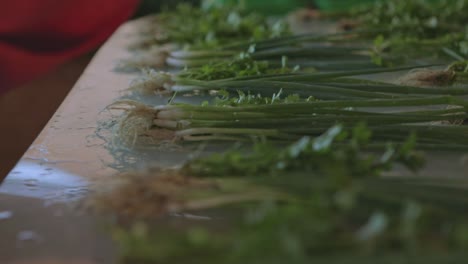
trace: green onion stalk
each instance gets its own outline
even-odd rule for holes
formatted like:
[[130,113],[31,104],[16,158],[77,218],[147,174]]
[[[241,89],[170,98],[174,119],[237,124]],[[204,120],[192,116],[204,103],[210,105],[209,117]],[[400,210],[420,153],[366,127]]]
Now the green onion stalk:
[[[134,116],[134,112],[143,113],[148,117],[145,131],[135,131],[131,138],[149,134],[147,130],[154,131],[155,135],[159,129],[175,131],[171,136],[176,140],[193,141],[222,140],[238,140],[243,141],[255,138],[262,138],[280,141],[288,141],[295,140],[303,136],[313,136],[323,133],[330,126],[339,123],[346,127],[350,127],[360,122],[365,122],[374,133],[375,146],[382,146],[389,141],[399,142],[412,133],[416,133],[420,139],[418,147],[434,149],[466,149],[468,145],[468,139],[465,135],[468,131],[468,127],[459,125],[464,123],[467,117],[467,101],[457,97],[448,96],[402,99],[381,99],[320,101],[312,99],[301,99],[297,96],[281,99],[278,94],[269,99],[262,102],[262,98],[244,99],[247,103],[240,102],[236,105],[235,101],[229,100],[213,105],[206,103],[202,105],[196,105],[176,104],[153,107],[134,102],[125,101],[120,103],[131,107],[130,112],[121,124],[121,131],[127,131],[132,119],[127,117]],[[417,110],[407,108],[417,107]]]
[[[281,67],[273,67],[268,61],[257,61],[248,56],[244,56],[233,60],[207,64],[198,68],[184,69],[183,71],[173,74],[166,72],[153,70],[149,68],[143,69],[141,76],[132,82],[129,89],[143,94],[160,93],[172,93],[172,86],[182,86],[177,84],[179,81],[189,80],[208,81],[257,76],[270,76],[280,74],[286,74],[300,71],[300,67],[291,68],[287,67],[287,60],[284,56]],[[196,85],[192,87],[196,90]]]
[[[315,34],[308,34],[297,37],[283,37],[282,40],[275,39],[268,41],[253,43],[248,46],[241,45],[235,48],[228,46],[221,46],[217,49],[195,50],[176,50],[169,52],[166,58],[166,64],[175,68],[192,67],[197,67],[212,62],[227,60],[246,52],[253,58],[257,60],[266,60],[274,64],[282,56],[287,56],[293,64],[305,67],[313,67],[319,70],[341,70],[357,68],[375,68],[381,66],[392,66],[406,64],[418,64],[418,61],[434,62],[451,59],[466,60],[466,51],[455,51],[462,48],[454,48],[452,43],[462,43],[458,45],[466,45],[465,31],[453,35],[445,36],[435,40],[423,40],[409,37],[404,40],[388,40],[381,36],[388,31],[383,28],[379,30],[369,30],[350,32],[340,35],[340,38],[336,38],[336,34],[326,35],[320,38]],[[431,54],[439,54],[444,56],[435,57]]]
[[358,68],[376,68],[377,66],[372,63],[369,51],[369,47],[361,46],[353,46],[347,45],[343,46],[333,45],[325,43],[311,45],[289,46],[267,50],[257,50],[254,44],[245,52],[242,50],[216,50],[196,51],[190,50],[174,51],[169,53],[166,62],[168,66],[179,68],[190,67],[199,67],[209,63],[223,61],[242,56],[247,53],[253,60],[266,61],[274,65],[278,66],[280,59],[285,55],[288,59],[290,65],[297,65],[301,67],[307,67],[319,70],[340,70]]
[[167,59],[167,65],[177,67],[193,67],[203,65],[207,63],[229,59],[240,54],[247,53],[253,58],[257,60],[267,60],[270,62],[276,62],[283,56],[289,57],[292,63],[305,67],[314,67],[320,70],[329,70],[350,69],[358,67],[376,68],[376,64],[371,61],[372,52],[371,51],[372,43],[368,41],[362,41],[359,38],[370,33],[366,31],[355,30],[351,32],[314,34],[310,33],[301,35],[283,36],[263,40],[249,41],[240,41],[205,49],[188,49],[174,50],[169,53]]
[[[186,70],[176,74],[147,70],[142,77],[135,80],[129,89],[147,94],[156,93],[192,93],[205,91],[210,92],[224,90],[235,93],[237,91],[256,93],[267,96],[272,95],[281,89],[286,94],[298,94],[305,97],[313,96],[319,99],[329,100],[379,98],[395,98],[407,96],[422,96],[445,95],[461,96],[468,94],[468,87],[464,85],[454,86],[453,83],[466,84],[466,73],[455,71],[452,66],[445,70],[418,70],[414,67],[402,67],[390,69],[354,70],[327,72],[313,72],[301,71],[300,67],[288,68],[285,63],[279,68],[271,68],[268,63],[255,61],[250,58],[244,58],[229,63],[209,64],[197,69]],[[394,71],[402,71],[412,69],[413,71],[393,83],[387,83],[362,79],[363,75],[388,73]]]

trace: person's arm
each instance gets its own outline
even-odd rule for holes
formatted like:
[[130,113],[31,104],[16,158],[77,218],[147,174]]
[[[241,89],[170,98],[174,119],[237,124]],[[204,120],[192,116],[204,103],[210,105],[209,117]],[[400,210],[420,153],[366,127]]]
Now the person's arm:
[[16,0],[14,1],[2,1],[0,13],[0,93],[31,80],[48,71],[67,60],[92,50],[107,39],[118,26],[132,15],[138,4],[139,0]]

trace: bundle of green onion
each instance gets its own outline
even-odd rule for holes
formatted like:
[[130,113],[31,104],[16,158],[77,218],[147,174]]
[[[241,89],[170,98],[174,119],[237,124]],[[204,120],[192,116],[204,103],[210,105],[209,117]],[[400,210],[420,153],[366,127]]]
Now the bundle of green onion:
[[[114,234],[120,245],[122,263],[292,263],[462,263],[467,245],[468,218],[464,211],[468,190],[464,179],[432,179],[417,177],[381,177],[381,173],[392,168],[394,163],[401,163],[416,171],[421,165],[421,157],[412,150],[414,137],[400,145],[387,147],[382,153],[370,154],[362,151],[372,137],[371,132],[360,124],[349,130],[337,125],[315,139],[306,137],[283,149],[259,143],[251,154],[235,151],[189,161],[182,169],[168,172],[169,178],[160,173],[136,177],[136,186],[141,195],[128,195],[124,200],[116,198],[133,192],[130,184],[116,189],[115,195],[103,200],[114,213],[143,217],[150,221],[137,223],[132,230],[118,228]],[[189,213],[193,217],[183,220],[155,222],[155,215]]]
[[[168,64],[174,66],[197,66],[212,60],[220,60],[246,50],[250,45],[255,44],[255,51],[252,56],[259,59],[278,59],[278,56],[299,57],[304,59],[293,63],[305,66],[314,66],[318,68],[332,69],[339,64],[343,70],[344,66],[355,67],[372,67],[370,60],[379,65],[388,64],[394,64],[398,62],[419,59],[427,60],[441,54],[445,55],[452,59],[463,60],[468,58],[468,39],[465,14],[468,10],[468,1],[464,0],[454,1],[448,0],[431,2],[422,0],[410,1],[391,0],[393,1],[376,1],[376,4],[357,10],[351,11],[347,14],[340,14],[357,25],[352,31],[335,34],[326,35],[307,34],[299,36],[289,36],[263,41],[238,43],[218,46],[218,51],[196,48],[190,51],[171,52],[167,60]],[[434,58],[440,59],[441,55]]]
[[[123,68],[148,66],[157,67],[164,65],[169,54],[185,54],[187,50],[202,49],[216,50],[218,46],[236,42],[250,42],[290,35],[288,27],[282,19],[272,22],[265,16],[249,12],[235,6],[219,7],[213,7],[206,9],[196,7],[186,4],[179,4],[175,10],[161,13],[156,16],[147,18],[140,22],[140,32],[137,42],[131,45],[130,49],[134,51],[133,57],[125,60],[118,66]],[[232,52],[215,52],[218,57],[231,57]]]
[[369,38],[375,38],[374,58],[377,63],[385,63],[385,59],[381,55],[385,54],[404,59],[419,58],[427,58],[442,54],[447,55],[452,59],[461,60],[468,59],[468,29],[465,15],[468,11],[468,0],[442,0],[432,1],[420,0],[408,1],[393,0],[389,1],[377,1],[374,5],[347,13],[348,18],[355,20],[359,30],[370,31]]
[[[241,91],[257,93],[264,95],[271,95],[281,89],[288,94],[298,94],[302,96],[312,96],[323,99],[384,98],[394,98],[409,94],[421,96],[428,95],[468,95],[468,89],[465,83],[467,73],[459,70],[453,65],[444,70],[424,70],[416,71],[417,67],[403,67],[387,69],[371,69],[325,72],[313,72],[301,71],[300,67],[288,68],[285,58],[281,67],[270,67],[268,62],[259,62],[247,57],[228,62],[209,64],[199,68],[182,71],[176,74],[172,74],[150,70],[146,70],[143,76],[133,82],[130,89],[146,94],[157,93],[190,93],[204,91],[218,91],[222,89],[232,92]],[[402,71],[408,69],[415,69],[406,78],[390,83],[384,83],[380,81],[362,80],[356,79],[365,75]],[[437,87],[437,89],[425,89],[424,86]],[[455,83],[463,84],[456,87],[451,85]],[[461,64],[466,66],[466,62]]]
[[[118,136],[124,142],[133,144],[136,138],[157,135],[160,129],[176,131],[167,140],[175,139],[189,141],[222,140],[249,140],[253,138],[262,138],[281,141],[291,141],[306,135],[313,136],[322,133],[338,122],[347,127],[353,126],[356,122],[366,122],[374,134],[374,145],[382,147],[389,141],[400,142],[414,131],[420,137],[418,147],[433,149],[466,149],[468,145],[466,135],[468,127],[460,126],[467,117],[468,101],[457,97],[447,96],[395,99],[339,100],[321,101],[313,99],[302,99],[298,96],[289,96],[282,99],[279,93],[270,98],[264,98],[260,96],[240,93],[238,98],[218,100],[216,104],[205,103],[201,105],[175,104],[154,107],[131,101],[122,101],[118,103],[130,108],[128,115],[122,121]],[[135,117],[140,121],[144,117],[143,125],[135,126]],[[417,110],[406,107],[419,107]]]

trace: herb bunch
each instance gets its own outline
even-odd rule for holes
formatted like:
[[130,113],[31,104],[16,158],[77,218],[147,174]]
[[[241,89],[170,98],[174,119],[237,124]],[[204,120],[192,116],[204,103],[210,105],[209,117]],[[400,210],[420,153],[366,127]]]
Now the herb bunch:
[[154,24],[155,29],[147,28],[145,34],[149,33],[153,33],[149,41],[148,45],[158,45],[166,43],[173,43],[183,47],[194,49],[219,47],[217,46],[237,41],[255,41],[283,36],[290,34],[287,25],[283,22],[279,20],[272,24],[268,22],[266,17],[256,13],[248,12],[237,6],[231,6],[213,7],[206,9],[192,6],[188,4],[179,4],[175,10],[164,12],[158,15]]
[[[145,70],[142,77],[134,80],[129,89],[141,93],[194,93],[218,91],[223,89],[234,93],[239,90],[248,91],[266,96],[272,95],[282,88],[286,94],[299,94],[306,97],[313,96],[322,99],[385,98],[394,98],[408,94],[412,94],[420,96],[435,95],[463,95],[468,94],[466,83],[467,73],[463,71],[467,62],[457,62],[457,67],[451,66],[444,70],[421,69],[418,73],[417,70],[421,67],[403,67],[388,69],[366,69],[325,72],[318,72],[308,69],[302,69],[298,66],[291,68],[287,66],[287,60],[284,56],[280,67],[270,67],[270,63],[255,61],[248,57],[244,57],[233,61],[225,61],[217,63],[210,63],[198,68],[187,69],[176,74],[171,74],[164,72],[152,70]],[[362,75],[366,75],[408,70],[414,70],[401,79],[396,80],[392,83],[359,79]],[[424,89],[424,87],[435,89]]]
[[369,7],[357,10],[351,13],[350,17],[359,21],[358,29],[370,32],[369,36],[375,36],[374,58],[376,62],[383,63],[381,55],[386,52],[390,52],[393,57],[398,57],[406,59],[427,58],[431,57],[434,53],[439,54],[444,53],[453,59],[462,60],[468,58],[468,35],[467,18],[465,14],[468,12],[468,1],[464,0],[452,0],[430,1],[419,0],[411,1],[392,0],[388,1],[378,1]]
[[[468,131],[466,126],[461,125],[467,117],[467,101],[461,98],[449,96],[435,96],[408,98],[352,100],[333,100],[323,101],[312,98],[302,99],[297,94],[284,97],[278,92],[268,99],[259,95],[240,92],[238,97],[229,98],[226,92],[213,104],[206,102],[201,105],[175,104],[154,107],[131,101],[123,101],[118,104],[128,109],[127,117],[122,120],[119,135],[121,141],[134,143],[135,138],[145,138],[157,135],[160,129],[174,131],[167,140],[202,141],[213,140],[230,141],[234,140],[242,141],[260,138],[278,141],[292,141],[306,135],[315,136],[323,132],[336,123],[340,123],[347,127],[351,127],[357,122],[366,122],[374,134],[374,147],[382,148],[389,141],[400,142],[415,131],[421,139],[417,147],[429,149],[446,149],[459,150],[466,149],[468,145],[465,135]],[[138,117],[145,116],[145,124],[141,130],[133,130],[129,133],[128,127],[132,125],[135,115]],[[404,108],[418,106],[418,110]]]
[[[466,201],[463,197],[468,191],[464,186],[463,180],[381,177],[381,173],[390,169],[395,162],[400,162],[412,169],[418,169],[421,165],[421,156],[412,150],[415,140],[413,136],[400,146],[389,146],[382,154],[370,154],[362,151],[373,135],[365,126],[359,125],[350,130],[336,125],[321,136],[314,139],[306,137],[283,149],[263,144],[257,145],[252,154],[235,151],[191,161],[179,172],[188,177],[221,182],[236,178],[261,188],[266,187],[274,191],[265,197],[228,203],[211,203],[206,209],[213,207],[229,211],[230,220],[215,217],[206,221],[188,220],[186,224],[173,226],[137,224],[133,230],[119,229],[114,233],[121,246],[123,263],[172,263],[176,262],[205,263],[308,263],[312,261],[331,263],[391,263],[411,260],[411,263],[433,263],[462,260],[466,246],[467,215],[463,211]],[[222,196],[225,191],[221,188],[218,195]]]

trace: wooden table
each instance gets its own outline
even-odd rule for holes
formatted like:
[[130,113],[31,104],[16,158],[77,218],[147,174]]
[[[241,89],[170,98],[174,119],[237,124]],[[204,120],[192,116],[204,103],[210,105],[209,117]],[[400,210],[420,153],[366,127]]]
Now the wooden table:
[[118,60],[129,56],[125,48],[135,23],[130,22],[120,27],[95,56],[76,84],[46,126],[15,167],[6,178],[0,188],[0,263],[114,263],[114,251],[110,238],[102,230],[101,223],[92,217],[77,212],[70,204],[87,193],[89,186],[93,179],[114,175],[117,171],[109,166],[113,162],[113,158],[105,148],[106,140],[96,133],[98,120],[110,120],[114,114],[103,110],[120,95],[134,76],[130,74],[123,74],[112,71]]

